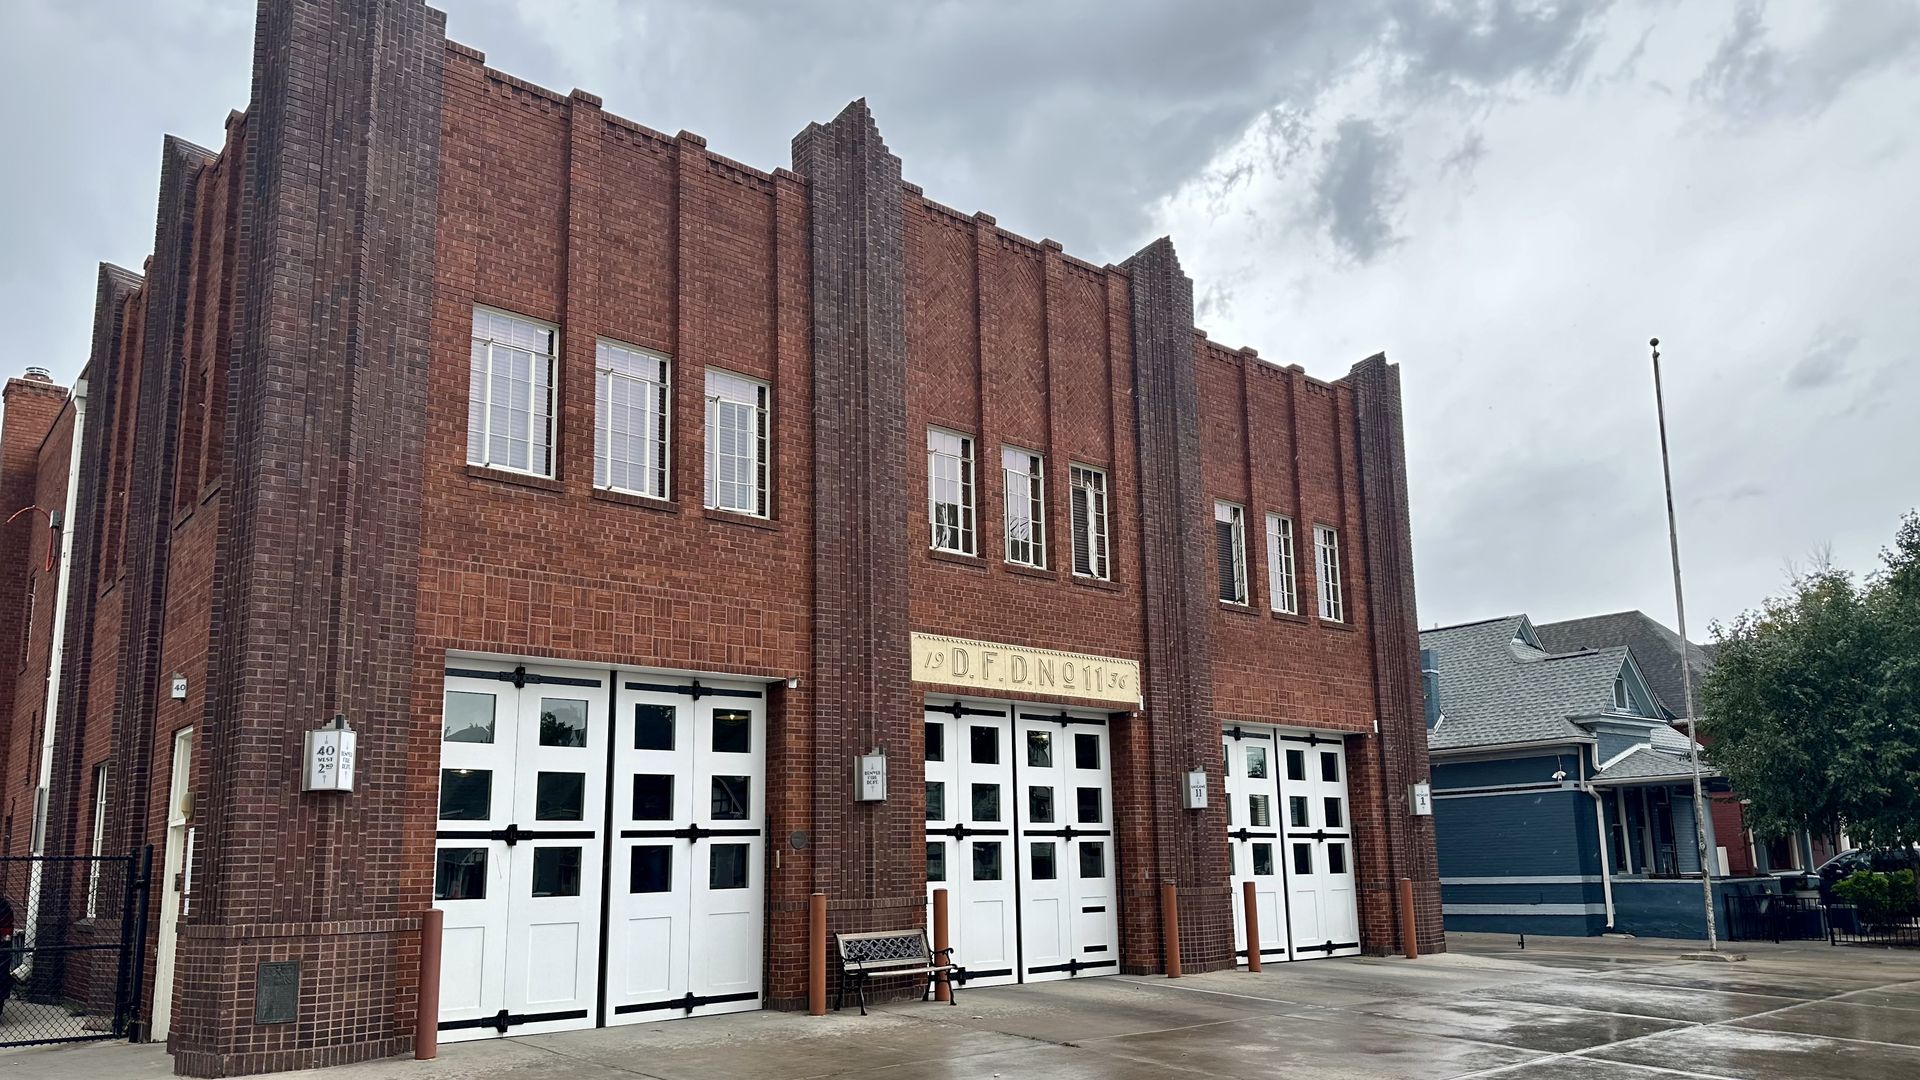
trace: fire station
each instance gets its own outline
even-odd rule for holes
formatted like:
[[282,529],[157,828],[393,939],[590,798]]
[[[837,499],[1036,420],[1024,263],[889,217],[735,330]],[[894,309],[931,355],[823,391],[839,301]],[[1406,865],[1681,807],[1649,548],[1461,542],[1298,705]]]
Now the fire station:
[[[946,890],[957,979],[973,987],[1166,971],[1174,929],[1185,971],[1443,945],[1432,829],[1414,792],[1427,778],[1398,370],[1376,355],[1331,378],[1212,339],[1194,324],[1193,287],[1167,238],[1103,265],[948,206],[907,180],[864,101],[796,133],[788,165],[765,170],[606,111],[593,93],[552,91],[492,68],[420,0],[276,0],[260,7],[251,102],[228,118],[219,150],[165,139],[153,253],[139,269],[101,266],[91,353],[72,388],[37,373],[7,383],[0,488],[23,515],[0,531],[0,605],[27,661],[0,674],[11,717],[3,759],[7,855],[152,858],[151,890],[132,911],[133,1032],[167,1042],[181,1074],[211,1076],[323,1065],[403,1052],[423,1021],[454,1041],[806,1005],[810,896],[824,894],[832,933],[925,926],[934,890]],[[121,940],[119,903],[54,904],[98,886],[51,869],[34,884],[39,936]],[[423,913],[441,911],[438,1015],[419,1017]],[[79,1009],[113,984],[76,961],[60,978]],[[1245,940],[1244,895],[1255,897],[1259,941]]]

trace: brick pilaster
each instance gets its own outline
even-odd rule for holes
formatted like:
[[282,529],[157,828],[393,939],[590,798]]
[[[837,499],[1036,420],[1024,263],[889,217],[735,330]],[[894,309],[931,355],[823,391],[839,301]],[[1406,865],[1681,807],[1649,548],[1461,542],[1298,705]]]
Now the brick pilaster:
[[[1212,599],[1209,567],[1211,516],[1203,488],[1191,281],[1183,272],[1171,242],[1163,237],[1129,259],[1134,390],[1136,408],[1141,570],[1147,661],[1145,712],[1116,733],[1117,751],[1146,758],[1145,790],[1126,793],[1153,806],[1154,851],[1128,853],[1128,859],[1152,858],[1153,888],[1170,881],[1179,887],[1182,960],[1188,971],[1225,967],[1233,963],[1232,903],[1224,869],[1227,864],[1220,733],[1213,707],[1210,622]],[[1213,795],[1206,810],[1190,811],[1180,808],[1181,774],[1193,769],[1207,770]],[[1129,896],[1131,904],[1155,903],[1153,895]]]
[[[246,201],[240,216],[247,278],[226,397],[228,500],[218,539],[208,701],[196,742],[196,850],[193,910],[181,927],[172,1043],[178,1072],[206,1076],[317,1066],[396,1053],[413,1035],[418,913],[429,904],[430,846],[419,840],[433,813],[410,762],[429,728],[412,717],[426,401],[439,180],[444,16],[418,0],[280,0],[260,5],[246,152]],[[341,713],[359,734],[358,784],[352,795],[300,793],[302,734]],[[300,962],[300,1023],[265,1026],[252,1023],[257,966],[264,959]]]
[[[900,161],[887,148],[864,101],[855,101],[830,123],[810,125],[793,140],[794,171],[809,181],[813,331],[814,616],[812,701],[815,729],[812,784],[816,888],[829,894],[834,930],[917,926],[925,916],[924,860],[910,856],[924,845],[921,718],[910,675],[908,604],[908,502],[909,434],[906,429],[906,261]],[[888,753],[891,791],[883,803],[852,802],[854,755],[877,749]]]
[[1413,879],[1417,942],[1422,953],[1444,949],[1433,818],[1408,815],[1409,785],[1430,778],[1420,669],[1399,370],[1378,354],[1354,366],[1348,377],[1355,401],[1357,459],[1365,543],[1364,556],[1379,734],[1349,741],[1351,751],[1368,755],[1384,789],[1387,880],[1361,881],[1363,919],[1377,924],[1384,908],[1393,911],[1392,931],[1368,940],[1369,948],[1400,940],[1398,878]]

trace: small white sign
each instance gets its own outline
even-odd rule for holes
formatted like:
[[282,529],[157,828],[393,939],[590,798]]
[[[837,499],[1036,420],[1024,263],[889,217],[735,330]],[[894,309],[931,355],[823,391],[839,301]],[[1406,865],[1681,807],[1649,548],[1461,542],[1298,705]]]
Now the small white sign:
[[327,728],[308,732],[305,736],[305,777],[303,791],[352,791],[354,787],[356,733],[347,728]]
[[1183,807],[1187,809],[1203,809],[1207,807],[1208,792],[1207,777],[1204,770],[1193,770],[1185,773],[1183,792]]
[[1432,793],[1430,783],[1422,782],[1411,785],[1410,789],[1409,810],[1411,816],[1431,816],[1433,812],[1432,805]]
[[887,792],[887,769],[885,754],[860,755],[856,761],[856,801],[885,801]]
[[172,700],[186,700],[188,687],[188,679],[183,675],[175,675],[171,677],[170,695]]

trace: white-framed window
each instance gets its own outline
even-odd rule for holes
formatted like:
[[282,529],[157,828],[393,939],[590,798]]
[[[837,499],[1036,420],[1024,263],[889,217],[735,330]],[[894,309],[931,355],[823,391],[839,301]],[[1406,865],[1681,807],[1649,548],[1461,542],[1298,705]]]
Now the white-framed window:
[[760,517],[769,517],[769,388],[766,383],[708,367],[706,374],[706,507]]
[[1630,711],[1631,703],[1624,675],[1616,676],[1614,687],[1614,708],[1618,711],[1625,712]]
[[89,863],[88,882],[85,912],[87,918],[96,918],[99,889],[100,859],[103,853],[108,788],[107,784],[108,766],[104,762],[93,769],[94,794],[91,825],[91,835],[89,851],[94,860]]
[[1317,580],[1320,618],[1336,622],[1345,622],[1340,575],[1340,560],[1337,530],[1330,526],[1316,524],[1314,528]]
[[554,378],[557,349],[556,327],[493,309],[474,308],[470,366],[468,463],[551,478],[554,470]]
[[1271,610],[1278,613],[1298,614],[1297,582],[1295,569],[1294,530],[1292,519],[1270,512],[1267,516],[1267,559]]
[[1072,553],[1072,574],[1102,580],[1111,580],[1108,528],[1108,488],[1107,475],[1102,469],[1070,463],[1070,506]]
[[594,487],[663,499],[667,497],[670,462],[671,386],[669,358],[643,349],[603,339],[596,342],[596,410]]
[[1244,605],[1248,599],[1246,563],[1244,509],[1237,505],[1217,500],[1215,504],[1215,539],[1218,582],[1218,595],[1221,602]]
[[1043,460],[1040,454],[1013,447],[1003,447],[1005,557],[1007,562],[1039,568],[1046,567],[1045,485]]
[[929,427],[927,440],[929,516],[932,549],[970,555],[976,553],[974,505],[974,456],[973,441],[969,436]]

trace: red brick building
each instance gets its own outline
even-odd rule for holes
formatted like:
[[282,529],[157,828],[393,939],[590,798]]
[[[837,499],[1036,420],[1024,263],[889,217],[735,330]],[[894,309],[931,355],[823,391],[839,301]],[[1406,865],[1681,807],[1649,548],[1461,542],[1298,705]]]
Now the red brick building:
[[[902,177],[863,102],[795,137],[792,167],[764,172],[605,112],[590,93],[556,94],[490,68],[418,0],[262,4],[251,102],[217,153],[167,140],[154,253],[140,275],[102,267],[92,354],[73,398],[33,377],[8,384],[0,483],[17,506],[66,504],[69,447],[81,453],[70,525],[24,515],[0,533],[0,603],[26,635],[4,756],[8,853],[26,852],[36,786],[47,786],[46,852],[156,850],[141,1018],[193,1076],[282,1069],[400,1052],[413,1038],[422,911],[446,911],[440,1028],[449,1040],[805,1003],[808,895],[826,893],[834,932],[923,925],[931,888],[949,888],[966,985],[1165,969],[1160,889],[1175,885],[1185,969],[1228,968],[1245,950],[1239,887],[1255,882],[1264,957],[1276,960],[1402,948],[1399,879],[1411,878],[1420,948],[1442,946],[1430,819],[1410,814],[1409,786],[1427,779],[1397,371],[1376,355],[1331,383],[1212,342],[1192,324],[1192,288],[1167,240],[1103,267],[936,203]],[[46,545],[71,532],[71,574],[49,772],[36,773],[52,633]],[[352,792],[304,792],[304,736],[341,716],[358,739]],[[297,963],[295,1019],[256,1023],[263,963]],[[885,762],[870,794],[856,776]]]

